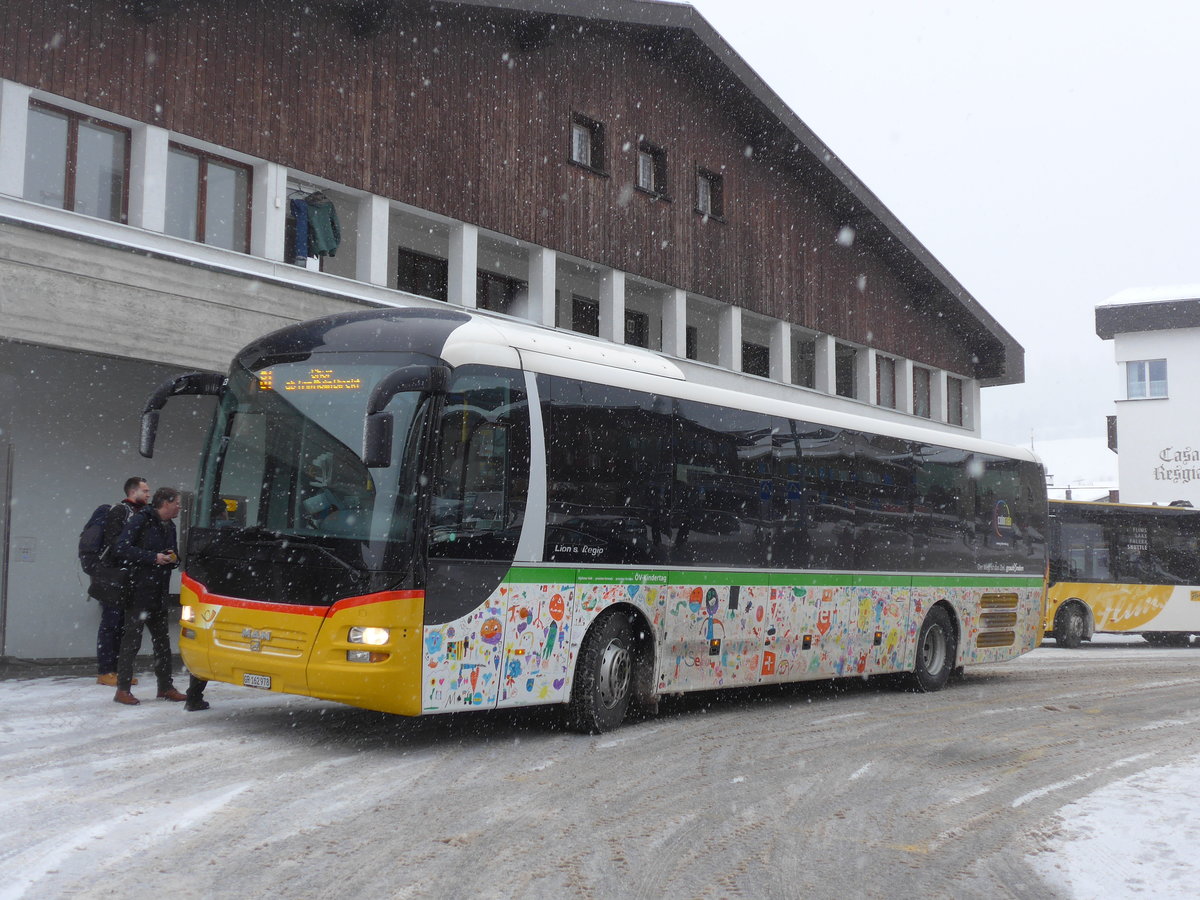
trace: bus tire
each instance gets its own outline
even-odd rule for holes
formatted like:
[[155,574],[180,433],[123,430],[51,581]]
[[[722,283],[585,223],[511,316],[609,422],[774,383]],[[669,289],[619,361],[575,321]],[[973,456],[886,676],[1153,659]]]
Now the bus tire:
[[943,606],[934,606],[925,617],[918,636],[916,657],[914,670],[907,676],[907,689],[916,692],[934,692],[944,687],[955,667],[957,652],[957,638],[950,615]]
[[573,729],[588,734],[598,734],[614,729],[624,721],[634,692],[634,675],[635,669],[633,633],[628,614],[614,610],[598,619],[584,637],[576,666],[568,712],[568,722]]
[[1056,617],[1054,631],[1054,636],[1057,646],[1067,649],[1076,649],[1081,645],[1086,625],[1083,611],[1077,603],[1070,603],[1060,609]]

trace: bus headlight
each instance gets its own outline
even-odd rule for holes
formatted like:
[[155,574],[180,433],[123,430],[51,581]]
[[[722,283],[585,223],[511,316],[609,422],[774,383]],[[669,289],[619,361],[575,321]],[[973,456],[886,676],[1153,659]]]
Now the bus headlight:
[[380,646],[389,642],[390,632],[388,628],[354,626],[349,629],[348,641],[352,643]]
[[196,619],[196,614],[194,606],[186,606],[181,607],[180,621],[187,623],[194,623]]

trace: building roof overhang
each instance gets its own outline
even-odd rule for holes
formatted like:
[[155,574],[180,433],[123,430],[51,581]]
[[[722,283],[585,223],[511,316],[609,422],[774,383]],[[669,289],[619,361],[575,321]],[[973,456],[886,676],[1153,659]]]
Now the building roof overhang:
[[1105,340],[1112,339],[1118,334],[1193,328],[1200,328],[1200,296],[1193,298],[1186,298],[1106,305],[1097,307],[1095,311],[1095,324],[1097,336]]

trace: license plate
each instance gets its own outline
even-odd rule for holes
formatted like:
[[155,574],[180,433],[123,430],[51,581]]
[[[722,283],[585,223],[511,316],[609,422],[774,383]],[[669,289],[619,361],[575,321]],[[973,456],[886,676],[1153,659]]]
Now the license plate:
[[257,674],[243,673],[243,686],[270,690],[271,686],[271,677]]

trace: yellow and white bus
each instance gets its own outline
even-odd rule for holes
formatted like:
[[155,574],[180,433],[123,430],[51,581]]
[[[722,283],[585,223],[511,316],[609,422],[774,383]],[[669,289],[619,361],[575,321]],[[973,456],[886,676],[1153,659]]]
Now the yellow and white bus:
[[144,412],[142,453],[151,455],[159,411],[172,394],[216,394],[219,402],[198,485],[183,577],[180,649],[189,670],[205,678],[407,715],[561,703],[574,727],[593,733],[618,726],[631,708],[649,713],[664,693],[900,672],[916,690],[937,690],[962,665],[1010,660],[1041,643],[1044,598],[1046,502],[1042,468],[1031,454],[962,435],[873,419],[696,383],[692,363],[497,317],[454,310],[403,309],[341,315],[291,327],[251,343],[235,360],[228,376],[186,375],[162,386]]
[[1179,507],[1062,501],[1050,501],[1051,544],[1046,629],[1061,647],[1076,648],[1097,633],[1137,633],[1153,645],[1188,646],[1192,634],[1200,634],[1200,510]]

